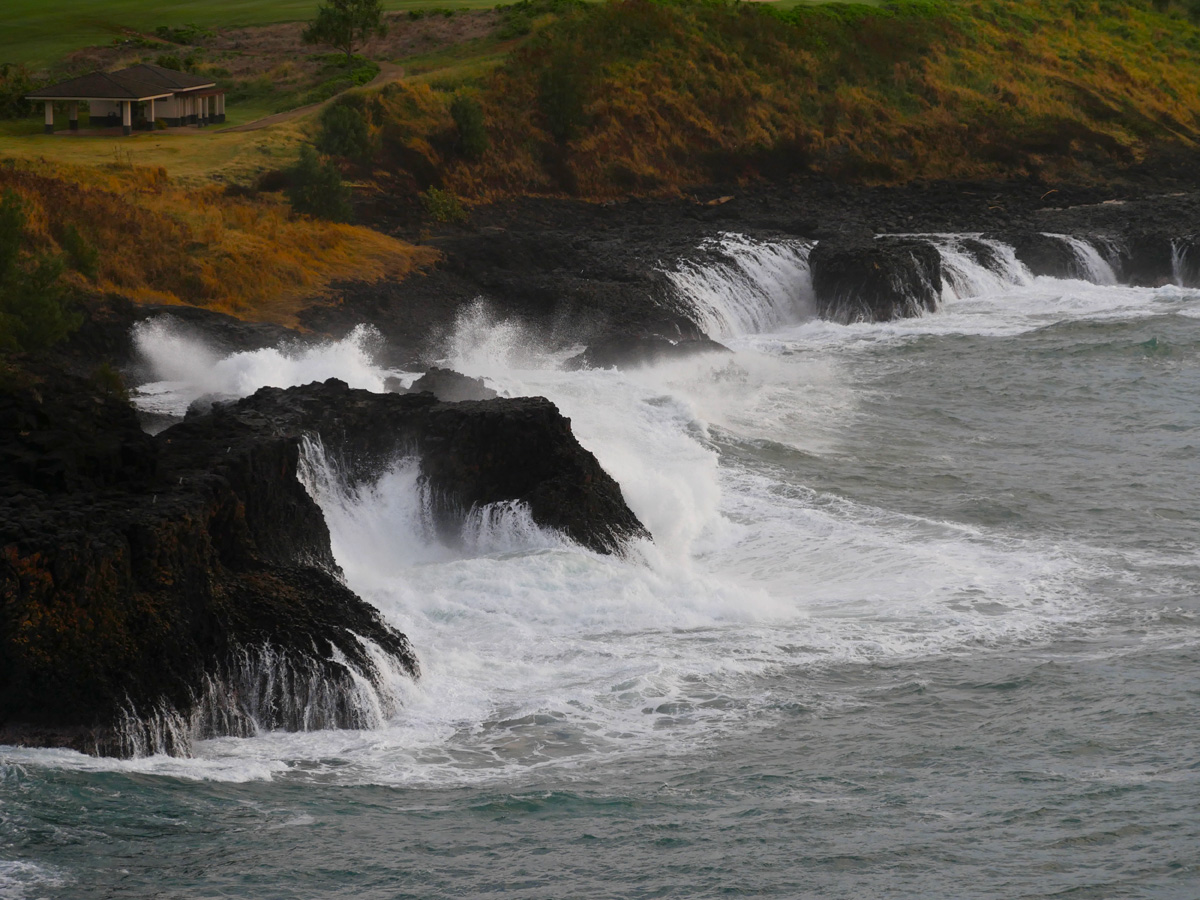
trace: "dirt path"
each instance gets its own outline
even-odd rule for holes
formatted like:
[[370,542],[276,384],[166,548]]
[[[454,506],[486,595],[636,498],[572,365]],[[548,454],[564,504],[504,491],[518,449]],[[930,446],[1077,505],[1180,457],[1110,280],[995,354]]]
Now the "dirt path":
[[[307,114],[321,109],[333,102],[336,96],[321,102],[307,105],[283,112],[274,114],[243,124],[219,130],[223,133],[244,132],[257,130],[296,119]],[[404,73],[403,67],[387,62],[381,62],[379,74],[363,87],[376,88],[401,78]]]

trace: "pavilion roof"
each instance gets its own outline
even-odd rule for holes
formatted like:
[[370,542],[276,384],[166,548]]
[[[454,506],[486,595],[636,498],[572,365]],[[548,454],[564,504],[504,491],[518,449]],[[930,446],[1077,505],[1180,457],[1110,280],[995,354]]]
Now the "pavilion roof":
[[119,73],[107,73],[95,72],[36,90],[26,96],[30,99],[91,99],[114,100],[142,100],[168,96],[173,92],[160,84],[153,84],[123,76]]
[[96,72],[35,90],[26,96],[33,100],[70,100],[83,99],[137,101],[166,97],[178,91],[215,87],[213,80],[149,64],[141,64],[109,73]]
[[120,70],[115,74],[132,77],[149,84],[160,84],[165,87],[179,90],[215,87],[215,83],[211,78],[183,72],[148,63],[142,63]]

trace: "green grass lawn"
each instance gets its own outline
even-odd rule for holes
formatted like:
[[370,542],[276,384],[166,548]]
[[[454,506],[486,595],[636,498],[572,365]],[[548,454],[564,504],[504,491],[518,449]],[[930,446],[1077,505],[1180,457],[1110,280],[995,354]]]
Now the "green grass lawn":
[[[165,3],[148,0],[0,0],[0,62],[23,63],[36,69],[51,64],[75,49],[109,42],[129,30],[147,33],[162,25],[177,27],[191,23],[210,28],[267,24],[277,22],[312,19],[319,0],[175,0]],[[475,9],[495,7],[497,0],[383,0],[383,7],[390,11],[429,8]],[[828,0],[775,0],[783,7]],[[856,0],[874,5],[880,0]]]
[[[159,24],[175,27],[191,23],[206,27],[242,26],[311,19],[318,5],[318,0],[173,0],[169,4],[147,0],[1,0],[0,5],[0,62],[22,63],[38,68],[54,62],[73,50],[88,46],[107,43],[128,29],[151,33]],[[496,0],[382,0],[385,10],[402,10],[433,7],[467,9],[493,7]]]

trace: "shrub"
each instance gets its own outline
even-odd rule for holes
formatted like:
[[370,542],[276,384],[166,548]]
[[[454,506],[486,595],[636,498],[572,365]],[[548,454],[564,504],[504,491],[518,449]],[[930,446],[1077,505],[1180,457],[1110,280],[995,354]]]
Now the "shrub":
[[22,245],[26,237],[27,213],[20,197],[9,188],[0,199],[0,351],[12,352],[41,350],[56,344],[78,328],[81,318],[60,283],[63,266],[61,258],[43,254],[28,258],[22,258]]
[[122,373],[107,361],[96,368],[91,375],[92,382],[102,394],[127,402],[130,400],[129,390]]
[[466,221],[468,216],[459,199],[454,193],[431,186],[427,191],[421,194],[422,201],[426,211],[434,221],[442,223],[460,223]]
[[70,266],[81,274],[90,279],[95,279],[98,272],[100,258],[98,250],[80,233],[74,224],[69,224],[64,225],[58,238],[59,244],[66,253]]
[[589,93],[590,69],[572,50],[571,46],[562,46],[554,51],[548,64],[543,70],[538,82],[538,103],[546,122],[547,130],[557,141],[564,144],[573,138],[586,122],[585,101]]
[[456,124],[459,135],[459,150],[468,158],[474,160],[481,158],[488,148],[490,143],[485,125],[482,106],[475,99],[459,93],[450,104],[450,113]]
[[375,146],[361,101],[355,104],[353,97],[345,102],[338,102],[324,110],[320,118],[320,130],[316,143],[317,148],[323,153],[366,162],[371,156]]
[[0,119],[12,119],[28,117],[34,110],[34,104],[25,99],[25,95],[37,87],[25,66],[5,63],[0,66]]
[[505,40],[521,37],[529,34],[533,29],[535,21],[540,17],[569,12],[583,5],[581,0],[519,0],[519,2],[497,7],[502,23],[498,31],[498,37]]
[[199,43],[203,40],[214,35],[212,31],[201,27],[193,23],[189,23],[179,27],[159,26],[155,29],[156,36],[165,41],[182,45],[191,45]]
[[349,189],[343,184],[339,170],[332,161],[321,159],[313,147],[305,145],[301,150],[297,164],[289,172],[291,182],[287,191],[290,203],[296,212],[332,221],[349,221],[352,215]]

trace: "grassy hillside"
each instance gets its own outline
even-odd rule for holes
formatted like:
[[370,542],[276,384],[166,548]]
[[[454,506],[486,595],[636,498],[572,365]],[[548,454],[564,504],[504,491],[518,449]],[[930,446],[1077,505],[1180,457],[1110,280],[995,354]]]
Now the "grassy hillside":
[[172,183],[163,170],[119,165],[78,167],[10,163],[0,166],[0,193],[11,190],[20,196],[28,212],[32,245],[26,248],[31,253],[65,254],[76,266],[70,277],[84,290],[112,291],[142,302],[193,304],[229,313],[245,319],[296,325],[295,314],[311,302],[333,279],[371,279],[402,275],[434,260],[433,251],[411,246],[367,229],[295,217],[282,199],[235,196],[216,187],[189,190]]
[[558,12],[493,74],[455,87],[481,105],[490,147],[471,159],[448,113],[451,94],[407,85],[364,103],[379,165],[405,173],[419,186],[445,186],[467,198],[484,199],[533,191],[603,197],[630,192],[669,192],[706,182],[810,169],[855,179],[897,181],[917,177],[1082,176],[1137,161],[1155,146],[1200,144],[1200,30],[1176,8],[1157,9],[1149,1],[1021,0],[894,0],[877,7],[848,5],[798,6],[785,12],[749,3],[629,0],[573,5],[540,1]]
[[[255,25],[312,19],[318,0],[172,0],[168,4],[146,0],[3,0],[3,26],[0,30],[0,62],[23,63],[36,68],[55,62],[69,52],[84,46],[107,43],[129,31],[148,33],[161,25],[175,28],[191,23],[210,28]],[[406,10],[433,6],[448,8],[480,8],[495,5],[491,0],[383,0],[384,10]]]

